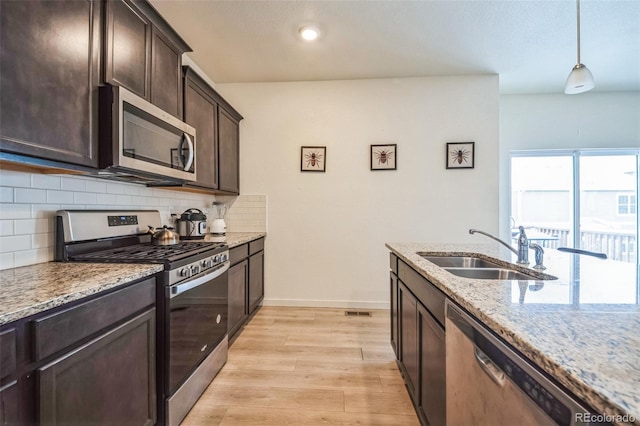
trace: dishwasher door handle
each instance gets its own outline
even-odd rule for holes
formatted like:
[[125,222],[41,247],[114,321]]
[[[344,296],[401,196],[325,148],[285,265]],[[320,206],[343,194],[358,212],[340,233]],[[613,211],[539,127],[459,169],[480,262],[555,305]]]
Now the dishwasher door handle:
[[495,382],[498,386],[503,387],[505,382],[505,375],[503,371],[483,352],[476,346],[474,344],[474,353],[476,360],[484,372],[489,376],[491,380]]

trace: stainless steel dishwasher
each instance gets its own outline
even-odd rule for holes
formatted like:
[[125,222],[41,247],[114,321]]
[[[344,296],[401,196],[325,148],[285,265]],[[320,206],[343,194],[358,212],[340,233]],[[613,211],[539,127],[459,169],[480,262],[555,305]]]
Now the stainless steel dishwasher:
[[579,425],[588,423],[580,421],[584,414],[591,412],[555,384],[473,318],[447,299],[446,306],[446,411],[447,425]]

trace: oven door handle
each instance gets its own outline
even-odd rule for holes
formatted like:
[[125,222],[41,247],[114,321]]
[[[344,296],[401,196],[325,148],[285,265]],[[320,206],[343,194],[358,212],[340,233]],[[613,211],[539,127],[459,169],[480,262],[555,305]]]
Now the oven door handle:
[[230,266],[230,262],[228,261],[218,266],[205,275],[189,281],[182,284],[175,285],[170,287],[170,298],[173,298],[187,291],[197,287],[206,283],[220,276],[228,270]]

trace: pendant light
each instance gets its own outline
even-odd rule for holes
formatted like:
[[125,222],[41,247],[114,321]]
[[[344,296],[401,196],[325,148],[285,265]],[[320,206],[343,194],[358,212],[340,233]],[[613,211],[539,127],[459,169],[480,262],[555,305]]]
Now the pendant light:
[[567,79],[564,94],[576,94],[586,92],[594,88],[594,79],[589,69],[581,63],[580,58],[580,0],[577,0],[577,64],[574,66]]

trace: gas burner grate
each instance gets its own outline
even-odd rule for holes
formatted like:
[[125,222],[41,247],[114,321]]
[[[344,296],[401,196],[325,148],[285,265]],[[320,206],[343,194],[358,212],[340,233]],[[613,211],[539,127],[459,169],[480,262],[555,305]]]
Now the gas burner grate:
[[161,246],[146,243],[89,253],[79,254],[74,256],[74,260],[92,261],[151,262],[157,262],[184,257],[199,253],[206,250],[210,250],[224,245],[223,243],[201,242],[182,242],[173,245]]

